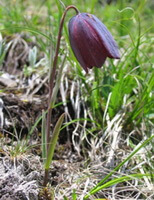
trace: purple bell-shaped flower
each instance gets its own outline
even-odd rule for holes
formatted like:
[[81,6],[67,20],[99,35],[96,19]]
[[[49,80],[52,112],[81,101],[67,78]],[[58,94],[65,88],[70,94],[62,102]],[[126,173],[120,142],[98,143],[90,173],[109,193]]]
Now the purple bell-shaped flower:
[[80,13],[70,19],[68,27],[69,29],[69,37],[71,46],[74,53],[81,66],[83,67],[86,72],[88,72],[88,68],[96,67],[100,68],[104,63],[107,57],[115,59],[119,59],[120,57],[117,44],[116,43],[111,34],[103,23],[95,16],[91,14],[85,13]]

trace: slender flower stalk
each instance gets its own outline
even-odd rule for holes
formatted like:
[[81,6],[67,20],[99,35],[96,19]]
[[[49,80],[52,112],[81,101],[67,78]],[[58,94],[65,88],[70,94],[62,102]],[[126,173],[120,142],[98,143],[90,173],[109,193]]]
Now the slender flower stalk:
[[59,28],[59,33],[58,33],[56,49],[54,58],[53,63],[53,67],[51,71],[49,82],[49,92],[48,107],[47,124],[47,141],[49,141],[50,135],[50,129],[51,117],[52,111],[51,102],[53,90],[55,77],[56,75],[56,71],[58,56],[60,46],[60,42],[62,34],[62,32],[64,21],[66,15],[68,10],[70,9],[74,9],[76,12],[77,15],[79,12],[77,8],[75,6],[71,5],[69,6],[65,9],[65,10],[61,19],[60,25]]
[[[74,9],[76,12],[77,15],[79,12],[77,8],[73,5],[69,5],[65,10],[62,16],[60,23],[59,30],[58,34],[56,47],[55,54],[53,62],[53,65],[49,79],[49,90],[48,107],[47,120],[46,125],[47,123],[46,137],[46,141],[47,147],[46,145],[47,152],[47,156],[48,154],[49,147],[50,135],[50,128],[52,112],[52,105],[51,107],[52,101],[51,103],[53,93],[54,83],[54,82],[56,78],[56,70],[58,57],[60,45],[60,42],[62,34],[63,26],[66,14],[69,9]],[[45,187],[48,181],[48,170],[45,170],[44,181],[44,185]]]

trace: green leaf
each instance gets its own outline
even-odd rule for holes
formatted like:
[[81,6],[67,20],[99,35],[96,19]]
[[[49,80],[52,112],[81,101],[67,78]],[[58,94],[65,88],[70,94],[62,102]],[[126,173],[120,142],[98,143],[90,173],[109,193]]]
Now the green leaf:
[[45,164],[45,168],[46,170],[49,169],[50,165],[52,161],[53,155],[55,150],[55,146],[56,146],[60,130],[64,119],[65,113],[63,113],[59,118],[55,126],[51,139],[49,144],[49,148],[47,158]]
[[89,194],[84,197],[84,200],[88,198],[90,195],[94,194],[99,191],[103,189],[119,183],[124,182],[131,180],[135,178],[139,178],[138,179],[145,177],[143,176],[154,176],[154,174],[150,175],[152,174],[130,174],[132,175],[125,176],[119,177],[121,178],[116,178],[110,181],[109,181],[106,183],[96,188]]
[[42,157],[44,163],[46,158],[47,153],[46,144],[46,132],[45,128],[46,122],[45,117],[46,119],[46,113],[47,112],[43,111],[42,116],[42,125],[41,134],[42,138],[41,136],[42,140],[41,144],[42,146]]
[[[92,194],[96,193],[96,191],[100,191],[96,189],[100,188],[99,189],[101,188],[102,190],[103,188],[108,187],[110,186],[110,182],[112,181],[110,181],[104,184],[103,183],[112,176],[115,172],[119,170],[120,166],[121,167],[135,155],[139,150],[147,145],[154,137],[154,135],[151,136],[151,137],[147,139],[137,147],[136,148],[133,152],[129,154],[129,156],[116,167],[106,176],[94,187],[90,190],[89,194],[88,194],[83,198],[86,199]],[[112,180],[113,181],[116,179]],[[105,184],[105,187],[104,186]]]
[[72,200],[77,200],[77,195],[75,189],[73,189],[72,198]]

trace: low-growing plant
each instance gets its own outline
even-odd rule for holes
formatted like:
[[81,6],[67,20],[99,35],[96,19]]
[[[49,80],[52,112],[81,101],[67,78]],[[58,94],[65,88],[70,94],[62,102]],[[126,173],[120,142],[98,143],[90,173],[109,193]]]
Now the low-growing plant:
[[[46,138],[46,151],[44,147],[44,157],[46,154],[45,165],[45,169],[44,184],[46,187],[48,177],[48,173],[51,162],[61,126],[64,118],[64,114],[62,114],[57,123],[50,139],[50,127],[52,112],[53,107],[59,86],[58,81],[55,85],[55,91],[53,91],[54,85],[54,81],[56,77],[56,69],[60,44],[64,22],[65,17],[69,9],[74,9],[76,13],[76,16],[72,17],[69,22],[68,29],[69,27],[69,37],[71,46],[75,56],[87,74],[88,70],[95,66],[95,67],[100,68],[104,63],[107,57],[117,59],[121,58],[118,51],[118,47],[112,36],[106,27],[98,18],[91,14],[87,13],[80,13],[78,9],[73,5],[66,8],[62,16],[60,23],[55,54],[53,62],[53,65],[49,79],[49,90],[48,109],[46,123],[47,127],[45,131],[43,127],[43,133],[46,131],[46,137],[43,135],[43,144]],[[62,70],[59,76],[58,79],[59,81],[62,73],[62,72]]]

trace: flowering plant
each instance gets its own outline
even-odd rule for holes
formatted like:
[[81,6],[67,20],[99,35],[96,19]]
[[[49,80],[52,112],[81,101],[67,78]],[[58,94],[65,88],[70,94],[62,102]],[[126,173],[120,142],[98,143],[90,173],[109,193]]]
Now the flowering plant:
[[98,18],[91,14],[85,13],[80,13],[77,8],[73,5],[66,8],[61,19],[57,41],[56,49],[54,58],[53,65],[50,76],[49,85],[49,90],[48,109],[46,123],[47,128],[46,131],[46,153],[43,155],[46,155],[45,162],[45,168],[44,185],[46,186],[48,179],[48,173],[50,165],[52,161],[53,156],[55,147],[63,120],[64,118],[64,114],[62,114],[57,122],[53,131],[52,136],[50,136],[50,130],[51,118],[52,114],[53,102],[55,99],[55,95],[53,91],[54,85],[54,81],[56,78],[56,70],[58,55],[59,51],[62,32],[64,21],[66,14],[69,9],[74,9],[76,12],[76,16],[72,17],[70,21],[68,26],[69,30],[69,34],[70,44],[75,55],[80,64],[88,74],[88,69],[92,69],[90,68],[95,67],[101,68],[107,57],[112,58],[119,59],[120,57],[117,45],[113,38],[111,34],[106,27]]

